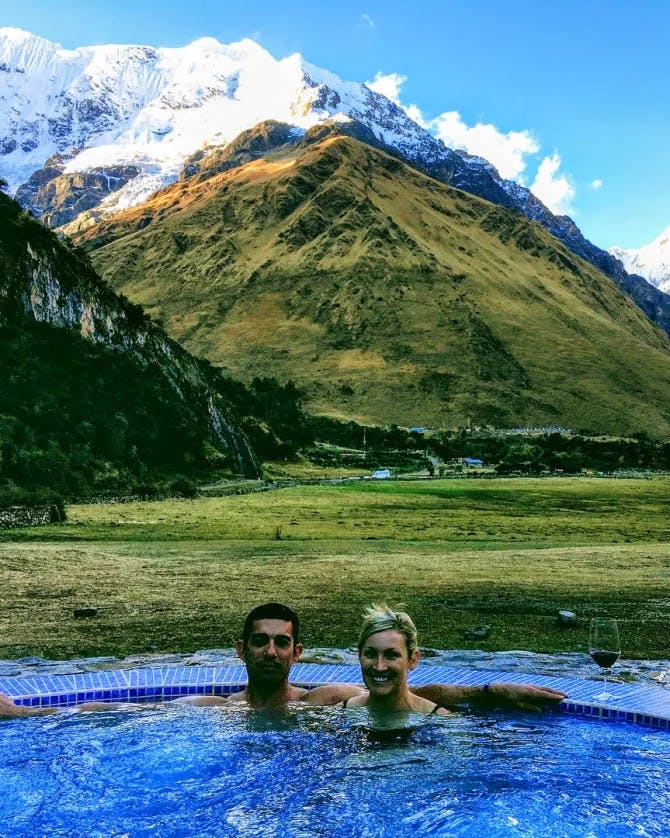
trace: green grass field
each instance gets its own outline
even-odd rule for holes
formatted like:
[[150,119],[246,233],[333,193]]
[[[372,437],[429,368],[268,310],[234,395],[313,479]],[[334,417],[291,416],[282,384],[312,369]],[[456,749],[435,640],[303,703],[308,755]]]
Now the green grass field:
[[[356,481],[337,486],[311,486],[243,496],[148,503],[69,506],[67,523],[36,529],[6,531],[0,546],[0,657],[9,658],[30,654],[58,658],[104,654],[124,655],[147,650],[183,651],[231,646],[247,609],[272,598],[293,605],[303,618],[305,644],[340,647],[354,644],[361,608],[375,599],[404,604],[417,623],[423,645],[442,648],[524,649],[535,651],[586,651],[588,617],[601,614],[620,618],[624,657],[670,658],[670,478],[642,480],[566,479],[448,480],[397,482]],[[488,641],[465,641],[463,632],[482,623],[493,628]],[[558,626],[558,609],[574,610],[580,619],[574,628]],[[74,619],[74,608],[94,606],[99,612],[93,619]]]

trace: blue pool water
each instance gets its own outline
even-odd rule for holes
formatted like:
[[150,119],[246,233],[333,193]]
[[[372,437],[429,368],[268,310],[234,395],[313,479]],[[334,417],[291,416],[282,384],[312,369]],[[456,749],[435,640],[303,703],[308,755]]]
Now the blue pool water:
[[670,750],[667,732],[561,715],[459,715],[445,719],[422,719],[410,736],[380,743],[366,734],[367,712],[320,708],[300,709],[277,722],[244,710],[167,705],[159,708],[125,709],[89,714],[60,713],[54,716],[9,720],[0,725],[0,836],[50,836],[103,838],[175,838],[183,836],[424,836],[584,836],[609,838],[670,835]]

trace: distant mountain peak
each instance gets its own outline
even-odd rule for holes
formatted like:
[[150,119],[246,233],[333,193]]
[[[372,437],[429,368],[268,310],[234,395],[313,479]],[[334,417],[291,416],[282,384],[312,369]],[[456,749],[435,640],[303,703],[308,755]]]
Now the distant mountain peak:
[[14,27],[0,27],[0,38],[8,42],[15,41],[19,43],[29,39],[35,39],[39,37],[28,32],[20,28]]
[[657,288],[666,293],[670,293],[670,226],[650,243],[638,249],[625,249],[617,247],[611,248],[609,252],[620,261],[628,272],[642,276]]
[[298,52],[278,60],[250,38],[226,45],[206,36],[180,48],[106,45],[63,50],[60,45],[15,29],[1,29],[0,52],[6,93],[0,101],[0,124],[6,127],[0,139],[0,173],[14,194],[53,154],[78,149],[65,168],[68,173],[84,172],[96,167],[136,164],[140,171],[131,183],[109,193],[101,207],[102,215],[141,201],[158,188],[176,179],[183,160],[203,146],[223,145],[262,120],[275,119],[305,130],[325,119],[355,119],[368,125],[377,137],[410,157],[437,156],[445,147],[411,119],[398,106],[361,83],[344,81],[334,74],[307,62]]

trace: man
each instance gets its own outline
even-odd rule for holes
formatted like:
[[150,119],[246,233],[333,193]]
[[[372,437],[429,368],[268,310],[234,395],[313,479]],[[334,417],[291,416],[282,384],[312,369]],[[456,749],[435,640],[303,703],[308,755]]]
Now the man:
[[[291,665],[299,659],[303,647],[299,640],[299,617],[289,607],[276,603],[268,603],[252,610],[246,617],[241,638],[236,645],[236,652],[246,665],[248,681],[246,689],[229,697],[200,695],[177,698],[174,703],[193,704],[200,706],[245,702],[255,708],[281,709],[291,702],[305,701],[309,691],[290,684],[288,680]],[[44,714],[55,710],[18,706],[7,697],[0,694],[0,717],[13,717]],[[103,702],[87,702],[77,708],[84,711],[106,709],[123,706],[117,703]],[[360,692],[362,688],[351,685],[342,685],[344,692],[350,686],[354,694]],[[335,703],[339,699],[334,699],[323,704]]]
[[288,679],[292,664],[298,661],[303,649],[299,636],[300,627],[298,615],[287,606],[277,603],[267,603],[252,610],[246,617],[241,638],[236,644],[236,650],[239,658],[244,661],[247,672],[247,687],[242,691],[231,695],[228,700],[236,703],[245,702],[255,708],[284,707],[288,702],[305,701],[309,691],[290,684]]
[[[210,696],[188,696],[175,701],[202,706],[245,703],[256,709],[284,709],[289,702],[298,702],[321,706],[333,705],[364,692],[364,687],[354,684],[333,683],[309,689],[290,684],[289,675],[292,664],[298,661],[303,649],[299,636],[300,628],[298,615],[287,606],[279,603],[267,603],[253,609],[246,617],[241,638],[236,645],[237,655],[244,661],[247,671],[247,685],[245,689],[228,697]],[[461,704],[474,704],[480,706],[505,706],[523,709],[539,709],[564,698],[566,694],[552,689],[525,685],[494,682],[485,686],[465,686],[433,684],[412,688],[414,693],[444,707],[455,707]],[[0,695],[0,716],[24,716],[53,711],[19,707],[6,697]],[[111,705],[97,702],[80,705],[82,710],[102,709]]]

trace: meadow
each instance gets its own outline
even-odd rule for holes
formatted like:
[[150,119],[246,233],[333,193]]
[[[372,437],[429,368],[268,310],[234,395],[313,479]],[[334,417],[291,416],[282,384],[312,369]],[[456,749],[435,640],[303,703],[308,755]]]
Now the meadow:
[[[586,651],[589,618],[598,614],[620,618],[624,658],[670,658],[670,477],[622,480],[592,478],[427,480],[411,482],[355,480],[332,486],[305,486],[247,495],[155,502],[69,506],[67,522],[44,527],[3,532],[0,544],[0,659],[37,655],[56,659],[98,655],[125,655],[146,651],[191,651],[232,646],[248,608],[270,599],[288,602],[302,615],[306,646],[347,647],[354,643],[361,609],[373,600],[404,604],[415,619],[423,646],[441,648],[524,649],[537,652]],[[483,623],[492,629],[487,640],[465,640],[464,632]],[[575,626],[561,627],[557,617],[560,608],[577,613]],[[75,608],[97,608],[93,618],[75,618]]]

